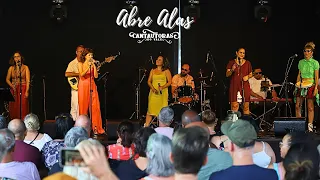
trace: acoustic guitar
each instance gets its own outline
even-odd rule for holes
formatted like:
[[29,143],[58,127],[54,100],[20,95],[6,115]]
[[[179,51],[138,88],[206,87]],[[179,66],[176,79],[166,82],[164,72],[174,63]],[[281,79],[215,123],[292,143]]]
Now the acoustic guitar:
[[[97,61],[94,62],[97,68],[97,71],[99,71],[101,67],[102,66],[107,63],[109,63],[117,58],[120,54],[120,51],[119,54],[115,56],[111,56],[106,58],[105,59],[104,61],[100,63],[101,62]],[[77,77],[68,77],[67,80],[68,78],[68,82],[72,89],[74,90],[78,90],[78,88],[79,78]]]

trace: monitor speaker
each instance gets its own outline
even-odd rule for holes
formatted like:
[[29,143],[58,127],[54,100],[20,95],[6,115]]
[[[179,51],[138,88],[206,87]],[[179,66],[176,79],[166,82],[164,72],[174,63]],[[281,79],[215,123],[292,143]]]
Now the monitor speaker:
[[301,118],[295,117],[275,117],[274,122],[274,130],[275,136],[283,136],[288,133],[291,132],[305,132],[306,130],[306,118],[304,117],[299,117]]

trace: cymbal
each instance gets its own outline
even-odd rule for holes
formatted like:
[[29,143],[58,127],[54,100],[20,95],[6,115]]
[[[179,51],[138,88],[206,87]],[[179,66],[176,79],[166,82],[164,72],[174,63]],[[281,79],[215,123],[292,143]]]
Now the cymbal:
[[208,77],[209,76],[206,76],[202,77],[198,77],[198,79],[207,79]]
[[[208,85],[203,85],[203,88],[210,88],[214,86]],[[201,89],[201,86],[199,86],[195,88],[200,89]]]
[[283,85],[278,84],[274,84],[269,87],[281,87]]

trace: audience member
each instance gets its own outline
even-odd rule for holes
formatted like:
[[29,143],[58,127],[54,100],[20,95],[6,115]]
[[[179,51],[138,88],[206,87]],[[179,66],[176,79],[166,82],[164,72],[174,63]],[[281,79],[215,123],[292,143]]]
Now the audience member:
[[54,164],[58,163],[60,153],[59,152],[62,147],[65,147],[64,140],[66,134],[74,125],[74,121],[69,113],[62,113],[55,117],[55,129],[56,131],[54,140],[48,142],[43,146],[42,153],[42,157],[44,160],[45,166],[50,170]]
[[172,153],[170,158],[174,165],[175,171],[175,180],[197,179],[197,175],[203,165],[205,165],[207,161],[207,154],[209,146],[209,142],[208,138],[210,134],[202,128],[198,127],[191,127],[189,128],[182,128],[176,131],[173,137],[172,144],[173,142]]
[[206,124],[209,129],[210,133],[211,136],[215,134],[216,134],[215,128],[217,124],[218,120],[216,117],[216,114],[212,111],[208,109],[208,110],[203,111],[201,114],[201,120]]
[[6,119],[4,116],[0,115],[0,129],[2,129],[7,128],[7,124]]
[[253,180],[257,179],[262,180],[276,180],[278,179],[277,175],[275,171],[270,169],[262,168],[254,164],[253,159],[253,147],[257,138],[257,134],[253,126],[249,122],[244,120],[239,119],[234,121],[227,121],[223,123],[221,127],[222,133],[226,135],[227,138],[222,140],[225,150],[230,153],[233,160],[233,166],[224,170],[214,173],[210,176],[210,180],[228,179],[229,180]]
[[174,113],[173,109],[167,106],[168,107],[163,107],[160,111],[159,115],[158,116],[159,123],[159,127],[155,128],[155,131],[160,134],[164,135],[171,139],[172,139],[172,134],[173,136],[174,129],[170,127],[171,123],[172,122],[174,117]]
[[13,133],[8,129],[1,129],[0,132],[1,136],[3,136],[5,140],[6,147],[4,153],[3,151],[3,156],[2,160],[0,164],[0,173],[1,177],[12,178],[10,179],[36,180],[40,180],[40,177],[37,169],[34,163],[30,162],[18,162],[13,160],[13,154],[15,150],[15,138]]
[[123,121],[118,125],[117,132],[118,137],[117,142],[116,144],[110,145],[106,148],[108,148],[108,155],[110,159],[114,159],[120,161],[125,160],[129,160],[134,154],[134,147],[133,143],[134,124],[129,121]]
[[16,149],[13,153],[13,159],[14,161],[23,162],[28,162],[26,161],[33,162],[38,168],[43,164],[41,161],[41,155],[38,149],[35,147],[25,143],[23,140],[26,134],[26,129],[25,125],[23,121],[19,119],[14,119],[10,121],[8,125],[8,129],[14,133],[15,137],[15,149]]
[[41,151],[45,143],[52,140],[52,139],[49,135],[45,133],[43,134],[38,131],[40,128],[40,123],[39,119],[37,115],[30,113],[32,114],[28,114],[24,119],[24,122],[27,129],[27,133],[25,137],[24,142],[31,145],[36,147]]
[[146,154],[146,150],[148,140],[150,136],[154,133],[156,133],[155,130],[149,127],[145,127],[140,129],[135,133],[133,144],[134,142],[135,148],[135,154],[137,154],[140,156],[135,160],[131,159],[127,161],[121,162],[117,169],[117,173],[116,173],[119,178],[119,179],[132,180],[136,180],[144,177],[148,175],[146,172],[148,161]]
[[78,116],[78,117],[75,122],[75,125],[73,126],[78,127],[82,127],[88,132],[88,136],[90,137],[92,128],[91,126],[91,122],[90,118],[86,115],[82,115]]
[[169,157],[172,150],[172,142],[167,136],[156,133],[151,135],[148,141],[147,147],[147,151],[148,163],[146,171],[149,175],[149,176],[144,177],[143,180],[173,180],[174,178],[174,167]]
[[200,116],[197,114],[198,113],[192,110],[186,110],[182,115],[182,119],[181,117],[182,123],[182,127],[184,127],[188,124],[192,122],[196,122],[200,121]]
[[275,154],[273,150],[270,145],[266,142],[262,141],[256,141],[253,148],[253,153],[254,151],[253,158],[253,162],[257,165],[261,167],[266,168],[277,161],[276,160]]

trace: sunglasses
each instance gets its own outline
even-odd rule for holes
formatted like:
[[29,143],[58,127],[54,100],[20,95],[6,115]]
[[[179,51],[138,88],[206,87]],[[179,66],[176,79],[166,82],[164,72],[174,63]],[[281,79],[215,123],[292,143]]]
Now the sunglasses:
[[262,72],[255,72],[255,74],[262,74]]
[[312,50],[303,50],[303,52],[312,52]]

